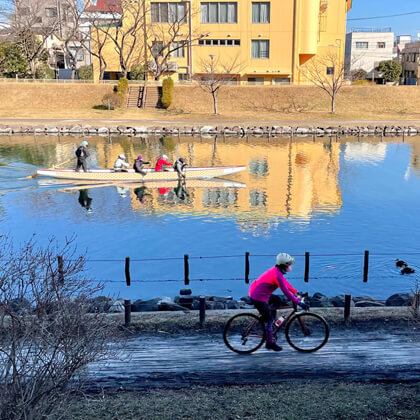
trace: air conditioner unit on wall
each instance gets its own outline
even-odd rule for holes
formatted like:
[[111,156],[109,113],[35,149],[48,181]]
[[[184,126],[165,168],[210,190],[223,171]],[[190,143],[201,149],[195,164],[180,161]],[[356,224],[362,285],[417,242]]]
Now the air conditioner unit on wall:
[[178,63],[176,62],[168,62],[167,67],[167,71],[177,72],[178,70]]

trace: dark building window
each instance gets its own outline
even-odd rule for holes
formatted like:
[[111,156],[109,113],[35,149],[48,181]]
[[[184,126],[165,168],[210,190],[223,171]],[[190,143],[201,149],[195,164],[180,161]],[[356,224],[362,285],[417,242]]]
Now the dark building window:
[[55,7],[51,7],[53,8],[46,8],[45,11],[45,16],[48,17],[57,17],[57,8]]

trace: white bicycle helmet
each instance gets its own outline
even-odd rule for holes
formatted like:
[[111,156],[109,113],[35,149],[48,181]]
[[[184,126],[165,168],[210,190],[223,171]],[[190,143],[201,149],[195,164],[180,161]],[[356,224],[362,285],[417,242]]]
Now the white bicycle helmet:
[[168,158],[168,156],[164,154],[163,153],[162,158],[165,160],[169,159]]
[[118,159],[125,160],[126,158],[124,154],[120,154],[118,157],[120,158]]
[[276,257],[276,265],[285,265],[289,266],[294,264],[295,260],[292,256],[286,253],[279,253]]

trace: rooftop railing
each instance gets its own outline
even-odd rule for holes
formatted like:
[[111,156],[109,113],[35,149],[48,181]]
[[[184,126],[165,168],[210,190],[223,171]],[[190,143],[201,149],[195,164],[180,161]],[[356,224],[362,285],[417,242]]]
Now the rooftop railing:
[[384,33],[384,32],[388,33],[392,32],[392,28],[390,27],[379,28],[375,28],[371,27],[373,28],[353,28],[352,27],[351,32],[373,33],[377,33],[376,32],[380,33]]

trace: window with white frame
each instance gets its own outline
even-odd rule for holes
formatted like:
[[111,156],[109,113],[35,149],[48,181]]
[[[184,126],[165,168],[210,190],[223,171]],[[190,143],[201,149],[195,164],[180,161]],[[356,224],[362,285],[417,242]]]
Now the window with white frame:
[[53,8],[45,8],[45,16],[48,17],[57,17],[57,8],[55,7],[51,7]]
[[79,62],[84,61],[84,51],[81,47],[71,46],[70,48],[69,46],[69,51],[72,57],[74,58]]
[[248,77],[247,82],[248,80],[248,84],[259,84],[263,85],[264,83],[264,77]]
[[368,49],[368,42],[356,42],[356,48],[359,49]]
[[269,40],[252,40],[251,43],[251,58],[262,59],[268,59],[269,57]]
[[186,2],[151,2],[151,23],[173,23],[177,22],[182,23],[186,23],[187,21],[186,17],[187,11]]
[[184,44],[186,43],[180,42],[173,42],[172,45],[171,50],[172,48],[171,56],[177,58],[182,58],[185,56],[184,51]]
[[252,23],[270,23],[270,3],[268,2],[253,2],[252,5]]
[[237,2],[202,2],[200,7],[201,13],[201,23],[237,23]]

